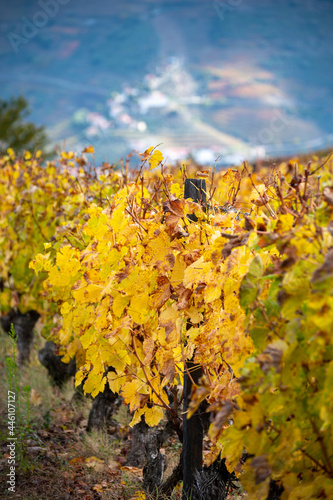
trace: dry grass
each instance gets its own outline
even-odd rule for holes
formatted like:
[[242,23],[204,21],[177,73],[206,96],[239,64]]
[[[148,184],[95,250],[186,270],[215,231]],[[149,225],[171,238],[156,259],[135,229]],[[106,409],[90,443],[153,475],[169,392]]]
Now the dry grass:
[[[127,500],[140,498],[139,493],[142,489],[142,470],[132,467],[126,467],[126,457],[130,444],[130,432],[129,423],[131,419],[126,406],[121,406],[106,432],[93,431],[88,434],[85,429],[92,402],[88,397],[81,404],[73,404],[74,384],[71,380],[61,390],[51,385],[46,369],[38,362],[37,351],[45,344],[40,335],[36,335],[30,365],[19,371],[18,382],[21,389],[28,384],[31,388],[30,399],[30,422],[25,429],[26,435],[24,439],[24,457],[17,467],[17,486],[15,494],[8,492],[5,484],[8,465],[6,456],[8,439],[6,408],[8,384],[5,367],[6,356],[11,356],[11,342],[8,336],[0,332],[0,340],[2,347],[0,355],[0,434],[2,445],[3,457],[0,461],[0,496],[17,500],[48,500],[52,498],[59,500],[75,499],[92,500]],[[181,450],[179,440],[175,437],[170,439],[162,451],[167,457],[166,478],[178,463]],[[246,498],[243,493],[233,493],[228,496],[228,500],[240,500]],[[171,500],[181,499],[181,484],[173,492]],[[157,500],[167,500],[159,495]],[[148,494],[145,499],[150,500]]]
[[[75,498],[87,500],[98,499],[104,500],[131,499],[142,489],[142,470],[125,466],[126,458],[130,443],[130,432],[129,423],[131,419],[126,406],[121,406],[107,432],[96,432],[86,433],[85,429],[92,401],[87,397],[80,405],[71,403],[74,392],[74,381],[69,381],[61,390],[53,386],[48,378],[46,369],[38,362],[37,352],[45,342],[38,333],[35,337],[30,365],[19,370],[17,379],[21,391],[24,386],[29,385],[31,389],[30,398],[30,419],[25,431],[23,460],[18,464],[16,472],[17,486],[15,494],[7,492],[5,480],[8,466],[6,457],[8,437],[6,408],[7,402],[8,379],[5,368],[5,358],[11,355],[11,339],[0,331],[0,341],[2,345],[0,356],[0,429],[3,457],[0,461],[0,479],[1,497],[6,498],[6,491],[9,498],[24,500],[40,500],[53,498],[58,500]],[[164,450],[168,459],[167,475],[178,462],[180,447],[174,438]],[[180,493],[175,491],[173,498],[180,498]],[[22,416],[26,413],[25,408],[21,408]]]

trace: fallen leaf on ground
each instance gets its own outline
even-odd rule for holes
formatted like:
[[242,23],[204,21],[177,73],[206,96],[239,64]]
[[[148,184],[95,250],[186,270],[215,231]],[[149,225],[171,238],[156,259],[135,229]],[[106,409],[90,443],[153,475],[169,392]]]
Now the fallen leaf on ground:
[[90,457],[89,456],[86,460],[86,464],[87,466],[92,468],[99,472],[104,470],[105,469],[105,465],[104,460],[102,460],[94,456]]
[[143,471],[142,469],[132,466],[124,466],[120,468],[123,471],[127,471],[138,476],[138,477],[142,477]]
[[40,406],[38,405],[42,404],[42,398],[40,394],[34,389],[31,389],[30,396],[30,403],[35,406]]
[[82,463],[86,462],[85,461],[84,457],[76,457],[72,459],[69,462],[70,465],[76,465]]

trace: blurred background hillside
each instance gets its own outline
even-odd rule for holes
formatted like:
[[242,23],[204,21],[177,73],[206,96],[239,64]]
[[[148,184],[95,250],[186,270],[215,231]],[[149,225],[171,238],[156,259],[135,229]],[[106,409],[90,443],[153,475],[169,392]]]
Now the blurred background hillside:
[[29,118],[38,126],[45,125],[50,144],[78,151],[90,143],[96,148],[96,162],[107,160],[113,162],[134,149],[143,151],[146,147],[163,143],[160,147],[169,160],[179,160],[191,154],[199,163],[212,163],[217,156],[222,155],[222,163],[236,163],[245,158],[279,156],[325,148],[333,145],[333,29],[333,2],[328,0],[127,0],[106,2],[102,0],[13,0],[1,3],[0,42],[0,99],[21,95],[28,99],[32,112]]

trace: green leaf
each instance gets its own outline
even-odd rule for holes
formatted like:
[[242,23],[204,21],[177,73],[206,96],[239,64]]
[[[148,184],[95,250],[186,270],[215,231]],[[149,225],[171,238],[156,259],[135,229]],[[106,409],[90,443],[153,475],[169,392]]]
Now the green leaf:
[[247,308],[249,305],[255,301],[261,289],[260,285],[258,281],[262,276],[264,271],[262,261],[258,254],[252,261],[249,267],[248,273],[244,277],[240,289],[240,303],[243,308]]
[[248,307],[257,298],[258,294],[259,291],[257,286],[253,283],[245,276],[245,277],[242,282],[240,289],[240,304],[244,309]]
[[262,261],[259,255],[257,255],[252,261],[249,267],[249,268],[248,272],[246,276],[250,276],[253,277],[258,278],[262,277],[263,273],[264,270]]
[[267,327],[261,326],[257,326],[251,330],[250,334],[253,341],[254,345],[257,349],[261,351],[265,348],[268,332]]

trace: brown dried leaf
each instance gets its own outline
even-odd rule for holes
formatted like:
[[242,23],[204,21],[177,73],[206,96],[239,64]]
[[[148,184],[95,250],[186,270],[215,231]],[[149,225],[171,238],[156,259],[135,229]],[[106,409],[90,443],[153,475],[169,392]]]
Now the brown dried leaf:
[[104,460],[98,458],[94,456],[93,456],[86,458],[86,460],[85,461],[87,466],[92,468],[96,470],[97,472],[101,472],[105,470],[106,469],[106,465],[104,461]]
[[185,203],[185,199],[177,199],[173,200],[169,200],[167,201],[163,204],[163,208],[165,213],[170,213],[177,216],[179,218],[181,218],[185,216],[184,211]]
[[173,230],[178,223],[180,219],[180,217],[172,213],[168,213],[166,216],[165,221],[166,225],[172,228]]
[[222,176],[222,180],[224,183],[231,184],[236,181],[239,181],[239,172],[229,168]]
[[222,257],[226,259],[231,253],[234,248],[245,245],[246,244],[249,237],[250,233],[246,233],[242,235],[240,235],[232,239],[226,244],[222,250]]
[[258,361],[261,369],[265,374],[269,371],[272,366],[276,372],[279,373],[281,372],[281,367],[283,354],[283,350],[272,344],[269,344],[264,351],[257,356]]
[[324,199],[328,204],[333,206],[333,192],[331,188],[327,187],[325,187],[323,191],[323,197]]
[[16,187],[19,188],[20,188],[25,185],[26,181],[25,182],[24,171],[22,170],[19,175],[16,181]]
[[176,325],[174,321],[173,320],[162,323],[159,325],[163,328],[165,328],[166,335],[166,339],[167,341],[169,336],[175,329],[176,331]]
[[200,258],[200,249],[196,249],[194,250],[189,252],[185,254],[184,255],[184,260],[187,266],[189,266],[193,263]]
[[42,404],[42,398],[40,394],[34,389],[31,389],[30,396],[30,404],[31,402],[34,406],[38,406]]
[[76,457],[70,460],[69,463],[72,467],[73,466],[80,464],[83,464],[85,462],[85,458],[81,456],[80,457]]
[[152,338],[148,338],[144,340],[143,345],[143,349],[145,356],[143,363],[144,365],[148,364],[152,361],[154,353],[154,348],[155,346],[154,341]]
[[265,481],[271,474],[271,470],[268,464],[266,455],[262,455],[257,457],[256,457],[252,460],[251,465],[251,466],[254,470],[255,474],[255,480],[256,484],[259,484]]
[[170,265],[171,270],[172,269],[175,263],[175,257],[173,253],[171,251],[170,253],[166,255],[166,259],[167,259]]
[[141,478],[143,474],[143,469],[138,468],[133,466],[124,466],[120,468],[122,471],[126,471],[131,473]]
[[185,231],[184,231],[182,227],[178,224],[173,230],[172,235],[171,233],[172,239],[171,237],[172,242],[175,238],[182,238],[190,236],[188,235],[190,234]]
[[261,248],[274,244],[280,237],[278,234],[274,233],[269,233],[265,234],[260,234],[260,238],[258,242],[258,246]]
[[152,304],[156,309],[160,309],[170,297],[171,295],[171,286],[169,281],[167,277],[165,276],[161,276],[157,278],[157,284],[158,288],[153,293],[152,291],[151,298]]
[[163,359],[163,364],[161,368],[161,372],[164,374],[166,379],[172,383],[173,383],[175,374],[175,362],[173,357],[171,356],[164,361]]
[[194,202],[193,200],[189,198],[190,199],[186,199],[186,204],[188,208],[188,213],[202,212],[202,206],[198,203]]
[[249,216],[245,215],[244,214],[245,224],[244,222],[244,227],[246,231],[250,231],[255,228],[255,223]]
[[189,307],[189,301],[192,294],[192,290],[184,287],[185,286],[181,285],[179,293],[179,297],[178,301],[177,306],[179,310],[184,310]]
[[168,276],[158,276],[157,279],[157,285],[159,288],[169,283],[169,281],[167,277]]
[[231,415],[234,409],[234,408],[233,404],[229,401],[226,400],[223,405],[221,409],[218,412],[215,418],[214,422],[214,426],[218,429],[222,429],[222,427],[228,423],[230,415]]
[[333,277],[333,248],[332,248],[327,252],[324,263],[314,272],[312,277],[311,282],[314,283],[320,282],[325,280],[325,279]]
[[149,395],[138,394],[140,401],[140,408],[144,408],[147,403],[149,400]]
[[131,268],[129,265],[117,273],[115,274],[115,278],[119,284],[122,280],[123,280],[128,277]]
[[195,293],[198,294],[202,292],[205,288],[207,286],[206,283],[202,282],[199,282],[196,288],[195,289]]

